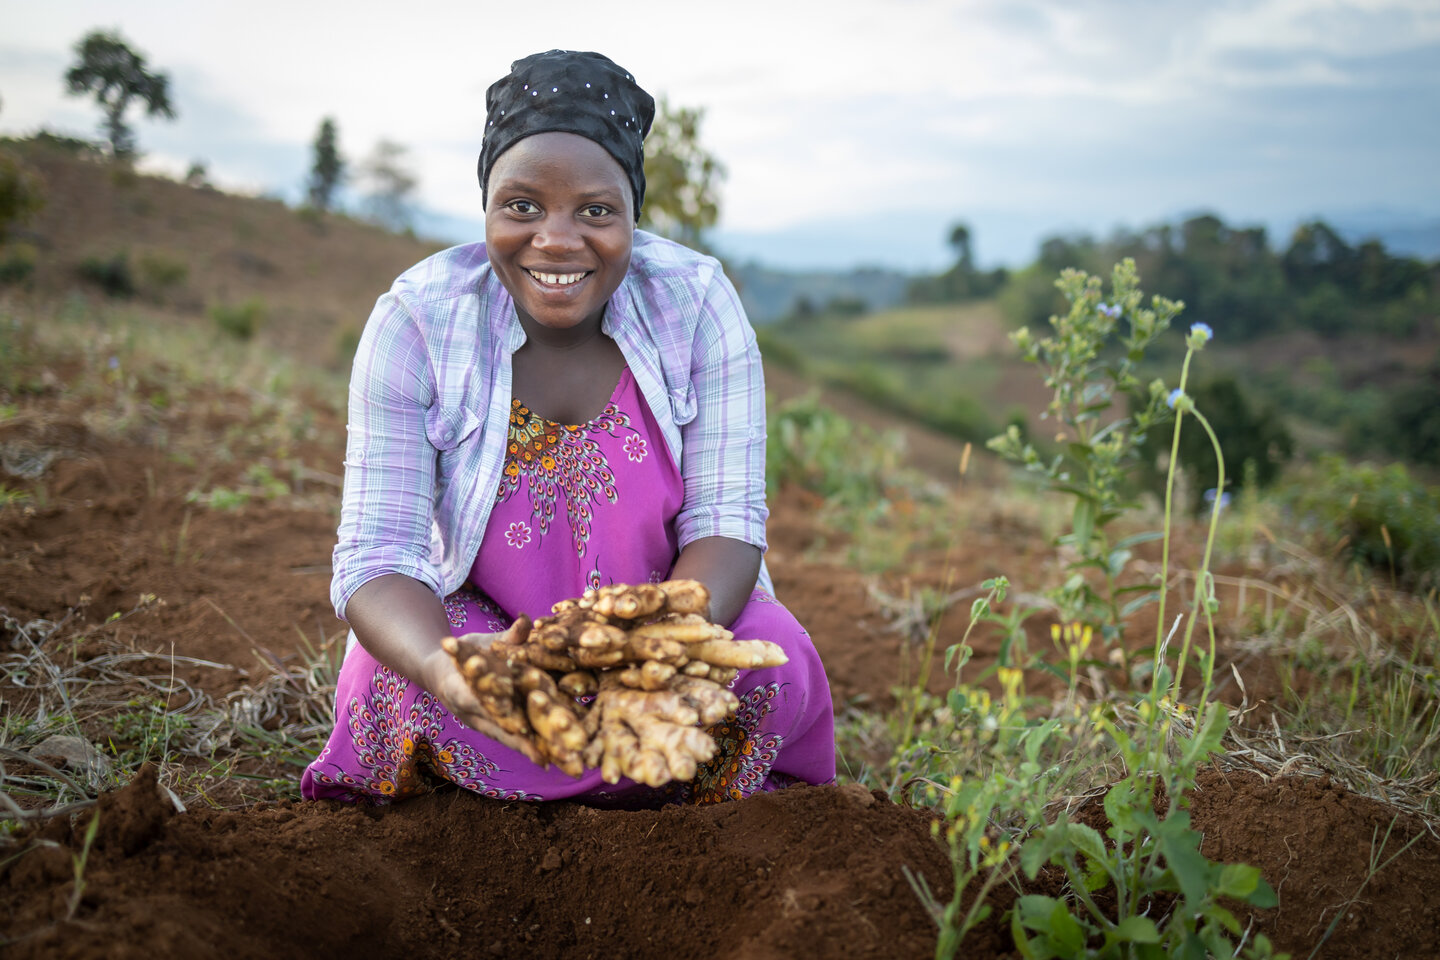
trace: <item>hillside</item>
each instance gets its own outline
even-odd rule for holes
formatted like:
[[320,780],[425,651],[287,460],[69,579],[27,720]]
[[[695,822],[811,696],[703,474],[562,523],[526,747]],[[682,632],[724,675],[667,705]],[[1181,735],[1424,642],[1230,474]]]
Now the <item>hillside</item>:
[[[299,802],[295,780],[328,735],[345,627],[332,616],[327,592],[344,442],[343,390],[347,345],[390,277],[431,248],[339,218],[317,224],[282,206],[146,178],[118,180],[101,164],[38,156],[51,204],[0,256],[30,247],[36,267],[29,283],[0,288],[0,723],[0,945],[8,957],[187,957],[218,948],[229,956],[933,957],[938,932],[973,904],[988,904],[956,955],[1014,958],[1012,917],[1074,886],[1060,862],[1023,874],[1014,851],[1068,817],[1094,868],[1133,868],[1140,897],[1125,907],[1098,886],[1096,913],[1068,899],[1058,912],[1098,928],[1122,912],[1138,937],[1193,916],[1234,916],[1247,942],[1328,959],[1421,955],[1440,939],[1436,705],[1440,634],[1435,602],[1327,563],[1268,502],[1236,506],[1217,538],[1213,688],[1170,648],[1186,693],[1174,702],[1147,678],[1162,621],[1153,605],[1128,611],[1113,637],[1082,640],[1053,597],[1076,569],[1054,538],[1069,529],[1071,506],[976,453],[962,479],[963,445],[848,392],[774,410],[769,556],[778,596],[806,626],[823,660],[836,716],[840,784],[791,788],[730,803],[633,811],[499,800],[451,786],[384,807]],[[1004,328],[990,306],[903,314],[904,337],[883,320],[855,320],[867,355],[910,352],[922,368],[939,349],[1024,407],[1039,395],[1032,372],[1003,365]],[[1172,615],[1188,607],[1206,544],[1203,526],[1178,518],[1167,558],[1143,536],[1110,562],[1125,590],[1157,583]],[[1115,841],[1130,805],[1164,827],[1163,869],[1141,871],[1131,855],[1162,863],[1153,834]],[[136,292],[112,297],[86,275],[123,252]],[[778,368],[769,383],[779,399],[805,398],[813,384]],[[250,301],[264,319],[249,340],[221,320]],[[1115,537],[1154,528],[1160,517],[1142,508],[1116,521]],[[910,437],[904,460],[855,421]],[[984,814],[960,804],[962,785],[994,791]],[[992,873],[965,873],[971,841]],[[999,575],[1012,592],[989,605]]]

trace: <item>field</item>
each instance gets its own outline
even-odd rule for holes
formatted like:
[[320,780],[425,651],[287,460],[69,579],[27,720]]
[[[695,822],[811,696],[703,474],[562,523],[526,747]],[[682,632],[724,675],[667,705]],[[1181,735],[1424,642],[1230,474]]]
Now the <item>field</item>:
[[[769,538],[777,592],[809,629],[826,664],[837,711],[840,781],[709,807],[607,812],[572,804],[514,805],[449,789],[382,809],[297,801],[296,778],[329,727],[329,694],[343,633],[326,600],[343,438],[343,353],[371,299],[424,245],[337,220],[318,230],[282,207],[151,181],[118,183],[97,165],[48,161],[49,206],[28,234],[37,262],[32,282],[0,293],[0,771],[10,827],[0,857],[0,942],[13,957],[232,956],[933,956],[957,875],[960,915],[982,894],[993,909],[966,933],[959,957],[1017,957],[1010,917],[1025,897],[1064,896],[1076,886],[1059,863],[1020,873],[1003,854],[968,875],[948,838],[973,827],[987,850],[1033,829],[1002,803],[974,824],[948,802],[967,784],[1020,775],[1024,741],[1003,738],[1054,720],[1050,767],[1036,773],[1033,809],[1103,831],[1120,807],[1101,803],[1108,785],[1148,781],[1117,744],[1146,725],[1132,692],[1157,628],[1154,606],[1128,613],[1118,639],[1071,670],[1015,669],[1022,647],[1053,666],[1065,662],[1051,590],[1067,578],[1066,555],[1054,546],[1071,509],[994,459],[907,424],[904,447],[857,424],[895,425],[896,417],[855,400],[805,401],[805,386],[778,370],[771,444],[791,459],[777,471]],[[1437,674],[1440,669],[1440,606],[1331,560],[1335,545],[1309,540],[1264,500],[1232,509],[1219,534],[1214,698],[1234,711],[1219,752],[1196,763],[1187,809],[1204,858],[1256,867],[1277,896],[1274,906],[1253,906],[1230,887],[1240,955],[1255,955],[1260,934],[1295,957],[1430,957],[1440,942]],[[119,301],[76,279],[79,263],[126,249],[135,263],[184,265],[183,277]],[[1167,602],[1182,611],[1205,538],[1203,523],[1176,517]],[[1169,923],[1181,868],[1167,865],[1135,912]],[[1195,740],[1193,696],[1165,704],[1176,750]],[[1160,571],[1159,543],[1137,544],[1123,577],[1142,582]],[[1008,577],[1010,595],[971,625],[988,579]],[[225,330],[239,305],[259,300],[257,328],[246,337]],[[1116,521],[1128,533],[1161,524],[1153,504]],[[958,679],[944,650],[963,641],[972,651]],[[1186,801],[1152,795],[1160,822]],[[1203,678],[1193,666],[1180,677],[1192,696]],[[1074,956],[1103,954],[1083,938]]]

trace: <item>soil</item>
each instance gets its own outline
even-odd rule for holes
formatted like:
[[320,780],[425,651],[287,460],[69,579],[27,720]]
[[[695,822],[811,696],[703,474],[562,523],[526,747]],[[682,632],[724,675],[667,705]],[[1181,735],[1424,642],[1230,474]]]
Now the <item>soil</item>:
[[[7,957],[391,957],[922,957],[934,955],[935,927],[907,880],[907,872],[946,899],[952,874],[929,815],[852,785],[795,788],[726,805],[606,812],[571,803],[503,803],[450,788],[384,808],[287,801],[244,804],[244,789],[187,796],[183,813],[149,767],[128,786],[105,794],[79,886],[76,867],[92,817],[88,810],[23,831],[0,847],[0,943]],[[194,658],[174,667],[187,695],[217,701],[312,648],[344,642],[327,597],[343,424],[320,403],[285,472],[289,494],[253,497],[235,510],[206,507],[195,492],[245,487],[247,470],[274,453],[251,396],[198,389],[177,402],[97,419],[145,390],[108,391],[81,370],[41,369],[0,426],[0,479],[13,497],[0,503],[0,656],[23,650],[22,634],[50,633],[46,652],[100,688],[108,681],[83,668],[89,657],[117,650]],[[1238,917],[1281,949],[1331,960],[1440,957],[1440,842],[1420,821],[1312,775],[1275,777],[1219,766],[1204,771],[1190,807],[1208,857],[1258,866],[1280,897],[1277,908]],[[919,668],[920,636],[896,631],[880,596],[905,597],[907,581],[862,576],[821,543],[811,495],[788,489],[772,500],[770,561],[778,593],[810,630],[827,666],[837,709],[886,710],[896,684]],[[1001,572],[1031,591],[1053,578],[1053,553],[1034,527],[982,507],[966,517],[963,537],[907,585],[955,592]],[[992,917],[960,949],[967,958],[1014,956],[1003,912],[1016,893],[997,893]],[[917,464],[952,483],[958,453],[920,439]],[[942,649],[963,631],[966,598],[941,621]],[[998,637],[976,633],[976,673],[996,657]],[[1232,658],[1256,695],[1265,673],[1237,650]],[[26,690],[5,690],[0,720],[27,710]],[[1048,620],[1026,624],[1032,643],[1048,643]],[[107,694],[119,702],[147,691],[131,682]],[[333,347],[333,335],[314,336],[319,364]],[[263,233],[269,209],[249,206],[245,213]],[[232,214],[217,208],[208,221],[223,225]]]
[[[852,785],[793,789],[722,806],[634,812],[598,811],[576,804],[507,804],[451,790],[381,809],[289,801],[178,813],[151,771],[101,800],[99,829],[76,897],[73,863],[90,816],[57,819],[20,844],[0,876],[0,929],[12,957],[189,957],[222,942],[227,956],[551,956],[920,957],[933,953],[935,927],[906,880],[906,869],[946,897],[951,873],[928,816]],[[294,662],[301,635],[336,642],[342,628],[328,611],[326,563],[334,525],[333,491],[248,504],[235,511],[198,508],[185,497],[201,479],[225,480],[215,463],[183,464],[134,437],[104,438],[89,430],[61,391],[37,398],[0,430],[0,451],[53,451],[48,469],[35,480],[9,479],[45,497],[0,512],[3,611],[12,625],[68,618],[83,660],[87,645],[117,644],[213,662],[181,669],[197,691],[216,700],[259,673],[266,657]],[[1423,957],[1440,945],[1440,843],[1416,821],[1313,776],[1274,778],[1217,769],[1204,774],[1192,806],[1209,857],[1258,865],[1280,895],[1280,906],[1252,918],[1281,948],[1306,953],[1324,938],[1321,958]],[[811,561],[814,505],[802,490],[776,497],[772,525],[777,591],[810,628],[829,670],[837,707],[885,708],[912,642],[893,631],[863,577],[839,564]],[[1039,562],[1014,532],[977,525],[949,561],[955,585]],[[966,956],[1010,956],[1010,942],[998,916],[1014,893],[1003,892],[995,919],[966,940]],[[171,437],[186,435],[186,420],[226,406],[219,397],[166,415]],[[316,445],[339,444],[339,426],[321,424]],[[1369,866],[1404,850],[1367,882]]]

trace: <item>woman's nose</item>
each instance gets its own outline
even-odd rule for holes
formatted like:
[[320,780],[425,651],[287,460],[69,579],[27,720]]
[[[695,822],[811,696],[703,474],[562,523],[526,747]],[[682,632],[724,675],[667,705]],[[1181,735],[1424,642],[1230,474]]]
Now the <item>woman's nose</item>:
[[551,252],[563,252],[577,250],[583,247],[583,241],[576,225],[563,218],[547,218],[537,231],[532,242],[536,249]]

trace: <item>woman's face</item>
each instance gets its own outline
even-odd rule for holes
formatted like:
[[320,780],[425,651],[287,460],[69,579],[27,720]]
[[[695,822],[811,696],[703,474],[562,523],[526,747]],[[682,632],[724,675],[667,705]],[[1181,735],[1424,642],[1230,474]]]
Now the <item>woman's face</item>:
[[491,168],[487,194],[486,239],[490,263],[516,303],[521,318],[555,331],[591,329],[599,324],[605,305],[628,271],[632,247],[634,222],[630,184],[622,168],[602,146],[586,138],[570,133],[546,132],[522,139],[500,156]]

